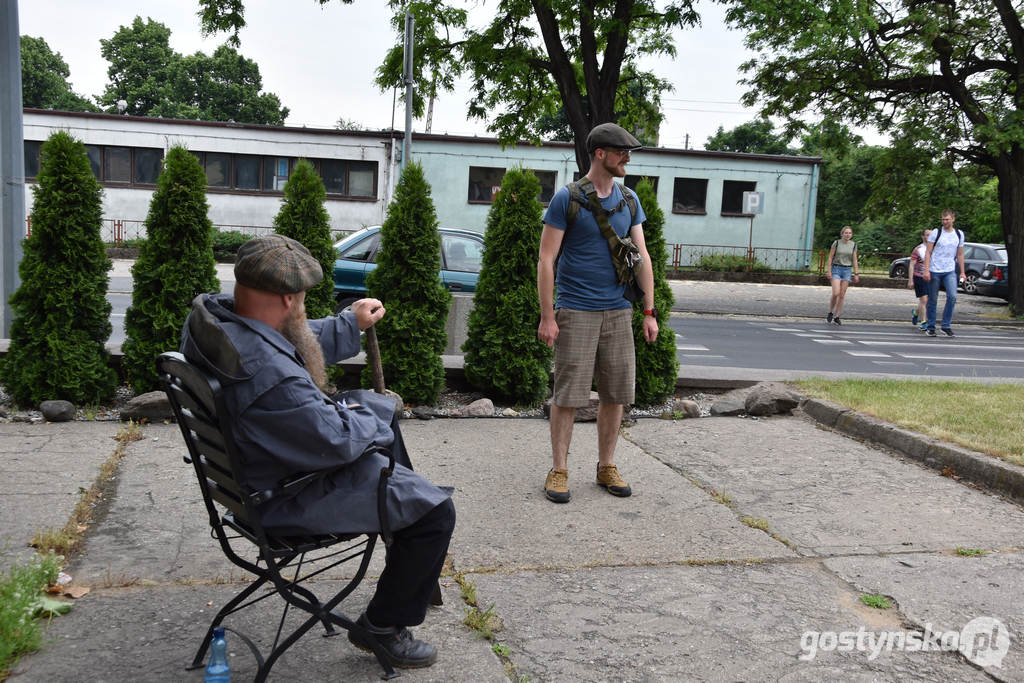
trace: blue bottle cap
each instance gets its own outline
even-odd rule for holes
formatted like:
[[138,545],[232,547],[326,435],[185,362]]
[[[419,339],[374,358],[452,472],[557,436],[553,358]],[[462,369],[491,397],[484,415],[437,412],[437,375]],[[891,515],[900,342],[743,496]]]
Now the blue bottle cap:
[[213,633],[213,637],[218,638],[224,638],[225,634],[225,627],[215,627]]

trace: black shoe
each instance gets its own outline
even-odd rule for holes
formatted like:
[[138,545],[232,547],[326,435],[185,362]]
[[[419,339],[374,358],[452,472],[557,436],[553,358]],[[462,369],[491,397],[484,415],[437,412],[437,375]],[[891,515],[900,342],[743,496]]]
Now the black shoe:
[[927,330],[926,331],[926,335],[930,337],[936,337],[936,333],[934,329],[929,329]]
[[950,328],[942,328],[942,330],[946,335],[950,337],[954,337],[955,336],[953,332]]
[[832,321],[835,325],[837,325],[841,326],[842,325],[841,321],[839,317],[834,317]]
[[[395,667],[404,668],[421,668],[431,666],[437,660],[437,649],[428,643],[415,639],[407,627],[390,627],[384,628],[373,626],[363,613],[358,619],[356,623],[369,633],[383,649],[387,660]],[[362,634],[350,629],[348,636],[350,642],[362,650],[373,653],[373,648],[364,638]]]
[[827,316],[826,321],[827,323],[831,323],[833,320],[833,313],[834,312],[830,311]]

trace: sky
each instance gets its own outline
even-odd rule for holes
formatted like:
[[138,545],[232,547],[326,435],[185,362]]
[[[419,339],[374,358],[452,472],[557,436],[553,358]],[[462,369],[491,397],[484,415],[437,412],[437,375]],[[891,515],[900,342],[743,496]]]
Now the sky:
[[[394,104],[393,91],[381,92],[373,83],[375,72],[388,49],[398,41],[386,3],[381,0],[356,0],[351,6],[333,1],[321,7],[315,0],[245,0],[246,27],[241,33],[240,53],[258,63],[265,92],[275,93],[290,111],[285,125],[331,128],[340,117],[369,129],[404,128],[404,104]],[[702,26],[676,32],[677,57],[661,57],[644,65],[672,84],[675,90],[663,96],[664,119],[658,143],[666,147],[700,149],[720,125],[727,130],[757,117],[756,110],[742,107],[739,65],[751,55],[743,45],[742,34],[724,28],[723,7],[704,0],[698,0]],[[171,28],[170,47],[185,56],[200,51],[210,55],[228,34],[201,37],[197,0],[105,0],[96,3],[79,0],[20,0],[19,5],[20,34],[41,38],[69,64],[72,89],[87,98],[101,94],[106,84],[108,63],[100,54],[100,39],[110,38],[121,26],[129,26],[137,14],[160,22]],[[464,81],[455,92],[441,95],[434,105],[432,133],[490,136],[483,121],[466,119],[469,88]],[[471,26],[482,26],[495,0],[469,0]],[[425,118],[412,122],[416,132],[425,131]]]

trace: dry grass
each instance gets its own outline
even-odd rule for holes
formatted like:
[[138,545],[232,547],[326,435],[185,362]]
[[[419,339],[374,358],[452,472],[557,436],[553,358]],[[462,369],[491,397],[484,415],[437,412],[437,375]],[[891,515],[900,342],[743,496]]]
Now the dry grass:
[[792,383],[806,394],[828,400],[908,429],[977,451],[990,454],[1011,463],[1024,466],[1024,386],[1011,384],[993,384],[896,380],[872,380],[854,379],[833,381],[814,378]]

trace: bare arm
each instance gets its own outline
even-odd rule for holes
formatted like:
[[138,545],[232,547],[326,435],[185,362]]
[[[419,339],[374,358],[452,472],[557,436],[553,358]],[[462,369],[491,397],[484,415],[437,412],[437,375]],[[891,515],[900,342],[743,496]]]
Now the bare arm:
[[548,224],[544,224],[540,242],[539,257],[537,268],[537,284],[541,318],[538,328],[538,338],[551,347],[558,335],[558,327],[555,321],[554,310],[554,299],[555,261],[558,256],[565,232]]
[[[654,285],[653,266],[646,246],[641,223],[630,227],[630,238],[639,250],[642,259],[638,274],[639,284],[644,293],[643,302],[644,310],[654,309]],[[644,315],[643,326],[646,342],[652,342],[656,340],[659,332],[657,320],[655,316]]]

